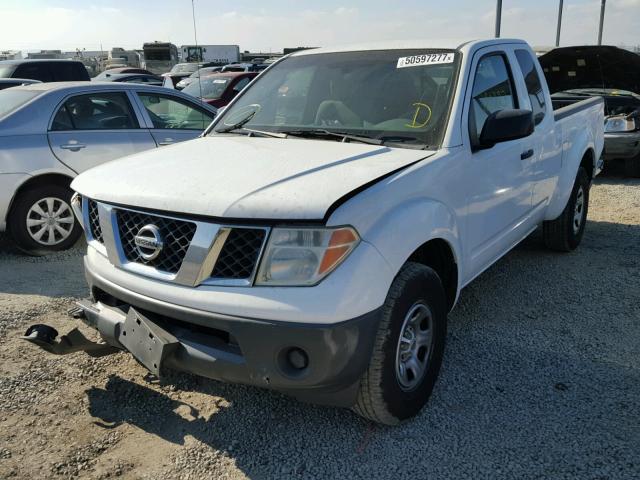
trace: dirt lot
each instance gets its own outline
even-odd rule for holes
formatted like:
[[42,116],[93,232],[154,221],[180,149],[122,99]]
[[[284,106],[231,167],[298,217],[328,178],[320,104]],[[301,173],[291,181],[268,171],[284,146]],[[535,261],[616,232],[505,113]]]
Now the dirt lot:
[[82,248],[44,258],[30,258],[14,253],[5,237],[0,237],[0,478],[249,478],[517,478],[640,479],[640,181],[612,177],[599,179],[592,191],[590,219],[582,246],[570,255],[547,252],[536,233],[462,292],[460,303],[451,315],[447,349],[441,376],[428,408],[415,420],[397,428],[374,427],[348,411],[304,405],[277,394],[243,386],[229,385],[175,374],[160,385],[125,353],[94,360],[81,353],[59,358],[47,355],[16,338],[32,323],[50,323],[63,332],[73,324],[65,315],[74,300],[87,294],[81,267]]

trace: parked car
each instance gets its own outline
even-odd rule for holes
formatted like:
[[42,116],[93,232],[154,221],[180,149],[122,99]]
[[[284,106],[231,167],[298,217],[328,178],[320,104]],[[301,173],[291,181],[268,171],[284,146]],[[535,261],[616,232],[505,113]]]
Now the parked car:
[[34,84],[0,91],[0,231],[8,229],[19,248],[34,255],[68,248],[76,242],[81,231],[70,210],[70,182],[77,174],[97,165],[127,155],[197,137],[213,119],[216,109],[187,95],[140,84],[85,82],[73,82],[60,84]]
[[154,75],[153,73],[145,69],[136,67],[119,67],[106,70],[101,73],[92,79],[95,81],[102,81],[106,80],[113,75],[128,74],[139,74]]
[[635,177],[640,177],[640,56],[636,54],[620,48],[609,46],[577,46],[553,49],[539,58],[552,93],[552,101],[559,107],[589,97],[602,97],[605,103],[605,145],[603,155],[605,162],[623,161],[626,174]]
[[90,78],[86,68],[82,62],[71,60],[6,60],[0,62],[0,78],[15,78],[37,80],[43,82],[84,81],[89,81]]
[[241,73],[233,72],[227,73],[220,73],[204,76],[194,81],[183,90],[184,93],[197,97],[216,108],[220,108],[225,106],[244,88],[249,84],[252,79],[256,77],[259,73],[251,72],[243,72]]
[[0,90],[17,86],[27,85],[35,83],[42,83],[36,80],[14,78],[9,79],[0,79]]
[[185,88],[198,78],[214,73],[220,72],[223,67],[221,66],[214,66],[212,67],[204,67],[191,74],[189,77],[184,78],[177,83],[176,86],[177,89],[183,89]]
[[269,64],[265,64],[241,63],[236,64],[232,64],[226,65],[222,68],[221,72],[258,72],[264,70],[270,66]]
[[163,86],[164,79],[160,76],[156,75],[140,74],[113,74],[103,80],[109,82],[134,83],[138,83],[153,86]]
[[[202,67],[197,63],[180,63],[173,66],[170,72],[162,74],[165,80],[170,80],[174,89],[180,90],[182,88],[177,86],[180,81],[188,77]],[[166,86],[171,86],[167,84]]]
[[542,71],[531,48],[522,40],[496,39],[455,44],[411,43],[299,51],[276,63],[241,92],[199,139],[164,150],[146,152],[90,170],[73,180],[74,206],[89,239],[84,269],[94,299],[81,302],[75,315],[98,330],[105,343],[59,339],[51,327],[33,326],[26,338],[57,354],[83,349],[107,353],[125,349],[154,374],[173,368],[212,378],[274,389],[309,401],[347,407],[376,422],[394,424],[418,414],[436,383],[445,345],[447,313],[456,304],[460,290],[541,225],[547,247],[564,252],[577,248],[584,234],[591,181],[598,172],[604,123],[602,99],[587,99],[554,112]]

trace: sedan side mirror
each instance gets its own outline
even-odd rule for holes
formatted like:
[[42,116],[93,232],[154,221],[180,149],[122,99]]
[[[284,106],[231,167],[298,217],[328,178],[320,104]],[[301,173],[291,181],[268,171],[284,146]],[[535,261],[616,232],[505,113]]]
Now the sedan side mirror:
[[488,116],[482,129],[479,140],[479,148],[491,148],[497,143],[513,140],[526,137],[532,134],[534,130],[534,121],[532,111],[520,109],[508,109],[495,112]]

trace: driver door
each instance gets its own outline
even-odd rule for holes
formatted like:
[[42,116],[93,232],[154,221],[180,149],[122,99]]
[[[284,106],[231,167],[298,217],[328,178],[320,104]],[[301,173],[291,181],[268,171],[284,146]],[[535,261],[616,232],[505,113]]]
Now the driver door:
[[[467,252],[472,277],[478,274],[514,245],[530,227],[530,214],[532,209],[531,188],[531,165],[527,151],[531,149],[531,137],[497,143],[492,147],[470,151],[470,161],[468,167],[467,210]],[[494,51],[483,55],[475,65],[472,90],[469,100],[468,128],[470,137],[479,137],[488,116],[500,110],[519,108],[519,100],[508,55],[505,51]]]
[[138,92],[137,95],[149,119],[150,130],[153,137],[158,146],[165,146],[198,137],[207,126],[212,122],[214,115],[199,107],[196,104],[182,98],[148,92]]

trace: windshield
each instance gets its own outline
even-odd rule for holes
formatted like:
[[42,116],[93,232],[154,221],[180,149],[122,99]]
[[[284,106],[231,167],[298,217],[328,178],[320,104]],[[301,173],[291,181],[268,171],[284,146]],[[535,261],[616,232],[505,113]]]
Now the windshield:
[[200,79],[196,79],[185,88],[183,92],[193,96],[200,97],[204,99],[218,99],[222,96],[228,85],[231,79],[229,78],[217,78],[213,76],[211,77],[203,77]]
[[15,70],[16,69],[16,65],[15,64],[3,65],[0,64],[0,78],[10,78]]
[[19,90],[14,88],[11,88],[0,91],[0,119],[18,108],[40,94],[42,92],[27,90]]
[[452,51],[416,50],[392,50],[303,55],[290,57],[278,63],[258,78],[254,84],[225,112],[212,133],[226,130],[251,116],[242,126],[247,129],[257,129],[270,132],[305,132],[320,131],[349,134],[379,139],[394,137],[404,142],[434,147],[441,143],[448,117],[458,71],[459,55]]
[[177,64],[171,69],[171,73],[192,73],[198,70],[198,64],[192,63],[194,64]]

